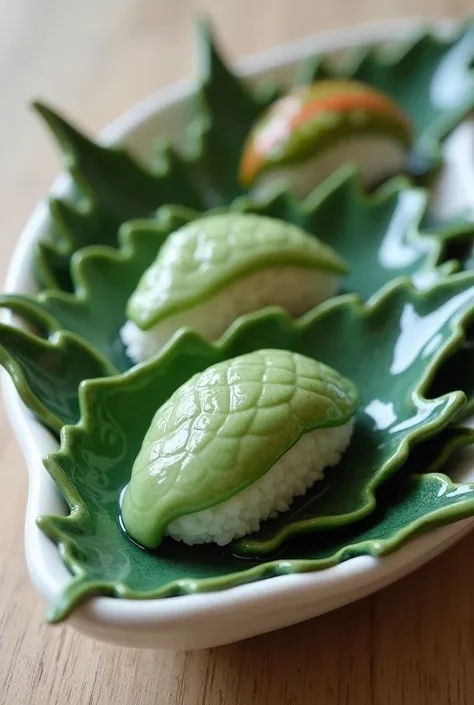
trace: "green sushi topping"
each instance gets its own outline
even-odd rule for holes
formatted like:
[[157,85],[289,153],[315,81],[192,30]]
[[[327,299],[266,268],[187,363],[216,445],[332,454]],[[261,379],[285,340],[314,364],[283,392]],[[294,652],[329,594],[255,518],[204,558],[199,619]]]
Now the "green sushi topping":
[[359,402],[359,392],[353,383],[328,366],[294,352],[270,349],[257,351],[218,363],[195,375],[179,388],[157,412],[151,423],[133,467],[130,482],[123,497],[122,516],[125,528],[132,538],[145,547],[154,548],[159,545],[170,522],[175,519],[222,503],[259,479],[307,432],[317,429],[331,428],[347,423],[354,414]]
[[234,281],[255,272],[273,267],[295,266],[341,275],[347,272],[346,265],[332,249],[298,227],[276,219],[252,214],[228,213],[207,216],[187,224],[176,231],[165,241],[152,265],[145,272],[128,302],[126,314],[139,328],[146,331],[169,316],[191,308],[214,295]]

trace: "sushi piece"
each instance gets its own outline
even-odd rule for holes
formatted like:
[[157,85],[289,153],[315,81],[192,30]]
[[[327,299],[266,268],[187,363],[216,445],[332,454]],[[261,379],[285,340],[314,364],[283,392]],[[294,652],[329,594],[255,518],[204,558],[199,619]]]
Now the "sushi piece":
[[222,545],[259,529],[260,522],[287,510],[295,497],[303,494],[318,480],[322,479],[325,468],[336,465],[350,442],[359,396],[356,386],[332,368],[305,356],[285,350],[260,350],[218,363],[197,374],[179,388],[156,412],[133,466],[130,481],[124,493],[121,511],[125,530],[137,542],[147,548],[157,548],[166,534],[189,545],[212,542]]
[[298,89],[273,103],[254,126],[244,146],[239,175],[242,184],[262,194],[274,188],[285,186],[301,197],[308,195],[314,188],[344,163],[356,165],[366,186],[372,186],[393,175],[403,172],[406,168],[413,135],[409,119],[390,98],[362,82],[341,79],[318,81],[309,86]]
[[188,326],[210,341],[220,337],[238,316],[268,306],[281,306],[296,318],[337,292],[340,276],[347,271],[346,265],[331,248],[299,228],[277,219],[252,214],[226,213],[209,215],[187,224],[170,235],[161,248],[155,260],[143,275],[128,302],[126,313],[127,321],[121,331],[121,337],[131,361],[140,362],[153,356],[180,328]]

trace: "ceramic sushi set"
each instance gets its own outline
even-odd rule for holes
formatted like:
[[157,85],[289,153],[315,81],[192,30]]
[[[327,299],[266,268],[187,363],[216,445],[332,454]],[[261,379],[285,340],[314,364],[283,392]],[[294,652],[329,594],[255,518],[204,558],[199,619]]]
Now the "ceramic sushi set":
[[474,184],[474,138],[469,116],[474,106],[474,24],[429,28],[410,21],[317,38],[271,55],[244,75],[230,66],[207,23],[198,25],[199,59],[194,83],[140,107],[109,132],[110,144],[90,139],[73,123],[42,102],[34,105],[58,143],[66,172],[22,237],[0,305],[6,313],[0,328],[0,361],[9,375],[6,394],[14,429],[27,441],[31,488],[25,537],[31,576],[49,602],[47,618],[52,624],[66,620],[97,638],[137,646],[200,647],[231,641],[306,619],[376,589],[433,556],[469,528],[474,514],[474,432],[469,425],[474,403]]

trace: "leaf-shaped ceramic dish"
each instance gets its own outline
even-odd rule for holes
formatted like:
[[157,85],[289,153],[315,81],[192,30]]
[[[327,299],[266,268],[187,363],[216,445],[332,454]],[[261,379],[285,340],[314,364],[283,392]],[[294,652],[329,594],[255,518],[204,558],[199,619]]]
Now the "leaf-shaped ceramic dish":
[[[344,167],[323,184],[303,203],[283,193],[259,205],[246,198],[239,199],[232,205],[235,209],[285,220],[301,227],[332,247],[350,266],[350,272],[341,282],[343,293],[354,292],[369,300],[380,295],[398,278],[411,275],[419,288],[432,284],[440,277],[458,268],[457,261],[444,261],[453,248],[450,243],[457,242],[456,256],[460,248],[467,249],[472,240],[474,224],[463,222],[449,230],[445,224],[441,234],[419,231],[426,210],[428,194],[424,189],[412,188],[405,179],[394,179],[371,195],[364,195],[356,171]],[[119,232],[120,249],[96,246],[83,248],[73,256],[71,270],[74,292],[42,291],[37,299],[41,305],[55,320],[55,325],[78,335],[89,342],[120,370],[128,369],[132,364],[125,352],[120,333],[126,319],[127,304],[143,273],[150,266],[169,233],[202,214],[177,206],[160,208],[153,220],[132,221],[122,226]],[[0,304],[15,307],[15,300],[1,295]],[[0,329],[0,345],[5,334]],[[25,298],[21,306],[29,307]],[[36,311],[38,304],[32,301],[32,306]],[[193,297],[198,294],[194,286]]]
[[[474,75],[472,65],[474,54],[474,27],[467,23],[455,37],[443,40],[428,33],[412,42],[381,53],[373,49],[358,51],[355,57],[349,57],[342,67],[341,74],[370,84],[387,94],[410,116],[414,124],[415,138],[411,168],[413,173],[421,173],[440,164],[442,157],[441,144],[450,131],[469,113],[474,104]],[[409,81],[404,83],[400,76],[406,76]]]
[[[401,177],[392,179],[371,194],[365,193],[356,170],[350,166],[343,166],[316,189],[302,202],[284,191],[260,203],[244,197],[235,202],[234,208],[267,215],[297,224],[308,232],[318,235],[322,242],[329,244],[349,264],[349,273],[342,282],[342,293],[356,292],[366,300],[371,300],[380,295],[399,277],[411,276],[418,287],[422,288],[433,284],[438,278],[458,269],[459,264],[454,261],[461,250],[465,258],[469,257],[468,250],[474,231],[474,222],[469,219],[448,219],[431,231],[425,224],[428,206],[429,192],[421,188],[413,188],[408,180]],[[450,243],[456,243],[457,249],[454,253]]]
[[27,326],[27,331],[12,325],[0,323],[0,363],[9,374],[20,397],[26,406],[45,426],[58,435],[64,423],[75,423],[79,421],[78,389],[83,379],[107,376],[117,374],[118,370],[108,359],[78,336],[60,329],[55,320],[38,305],[33,305],[31,300],[21,296],[13,296],[9,298],[8,310],[23,319]]
[[[197,208],[226,204],[243,191],[237,182],[238,164],[247,133],[254,121],[276,93],[276,89],[265,90],[265,80],[257,82],[260,90],[251,88],[226,66],[207,27],[201,24],[197,88],[191,100],[192,117],[186,127],[189,139],[181,157],[168,142],[160,145],[157,157],[149,153],[146,157],[154,162],[154,170],[144,169],[123,149],[108,149],[96,144],[66,120],[44,105],[37,105],[59,144],[74,187],[69,201],[54,199],[50,205],[52,227],[49,241],[40,243],[37,260],[38,274],[42,285],[70,289],[68,259],[80,244],[114,244],[119,226],[126,220],[135,217],[146,217],[161,204],[173,202]],[[349,54],[339,66],[330,61],[323,68],[319,60],[311,59],[312,71],[297,71],[296,80],[300,83],[322,73],[329,76],[351,76],[365,80],[398,102],[415,125],[415,146],[412,158],[412,172],[429,172],[441,162],[441,143],[474,105],[474,82],[470,66],[474,55],[474,26],[468,26],[447,39],[422,30],[407,48],[406,40],[388,52],[369,51],[357,62]],[[285,76],[286,81],[277,81],[281,93],[289,79]],[[322,44],[320,54],[327,53]]]
[[[442,504],[463,501],[470,488],[464,484],[474,478],[472,454],[468,454],[466,464],[456,464],[456,479],[462,486],[454,488],[446,480],[429,477],[420,481],[423,488],[430,487],[432,492],[410,491],[396,499],[394,508],[387,502],[386,520],[377,519],[376,526],[359,535],[359,540],[370,539],[373,555],[360,555],[360,547],[348,549],[343,557],[351,559],[316,572],[278,576],[214,593],[192,594],[161,600],[131,600],[106,597],[93,597],[75,611],[68,621],[72,626],[96,638],[137,647],[195,648],[217,645],[288,625],[332,609],[380,588],[430,559],[460,537],[473,524],[471,519],[436,530],[406,544],[390,555],[379,558],[380,552],[388,552],[400,540],[400,524],[411,518],[410,525],[401,532],[413,537],[420,522],[419,509],[427,512],[420,521],[432,526],[449,518],[451,508]],[[30,481],[26,528],[26,550],[30,574],[39,591],[49,600],[54,600],[69,582],[71,577],[55,545],[35,527],[38,514],[64,514],[66,509],[60,495],[41,464],[42,454],[57,451],[57,441],[25,410],[10,380],[5,380],[4,391],[7,410],[28,464]],[[151,159],[151,144],[156,134],[167,134],[177,145],[181,141],[187,118],[185,106],[191,87],[180,85],[152,98],[110,127],[104,137],[104,143],[121,142],[142,160]],[[420,29],[413,21],[399,21],[318,36],[272,52],[247,65],[246,73],[260,80],[272,76],[288,86],[299,60],[314,54],[315,46],[322,53],[342,50],[369,42],[399,40]],[[48,209],[43,203],[31,219],[16,251],[10,270],[7,288],[14,293],[36,294],[32,267],[34,243],[51,231]],[[469,203],[470,190],[463,176],[468,172],[467,149],[457,147],[438,201],[459,204],[458,196],[461,192]],[[71,198],[70,182],[63,178],[54,187],[54,197]],[[279,561],[279,573],[285,572],[285,561]],[[412,486],[420,489],[419,480],[415,479]],[[358,544],[358,538],[354,534],[352,544]],[[450,31],[444,23],[439,30]],[[442,447],[449,450],[444,438]],[[459,442],[464,432],[454,439]]]
[[[441,164],[441,143],[450,132],[468,113],[474,104],[474,77],[472,71],[472,61],[474,57],[474,28],[468,24],[457,34],[447,39],[434,36],[429,31],[423,32],[416,38],[382,51],[365,47],[345,56],[341,62],[324,61],[323,52],[309,58],[296,72],[292,82],[300,86],[322,78],[351,78],[368,83],[392,99],[409,118],[414,130],[414,142],[409,169],[415,175],[428,174]],[[205,125],[200,161],[214,192],[225,202],[242,190],[237,175],[243,147],[249,131],[263,111],[264,103],[251,95],[226,66],[210,34],[203,32],[202,48],[203,60],[199,68],[201,85],[193,102],[197,106],[196,132]],[[224,161],[226,166],[223,180],[221,168],[217,168]],[[279,120],[277,129],[284,130],[284,120]],[[226,91],[226,99],[222,100],[222,91]]]
[[227,68],[220,58],[207,25],[201,22],[198,26],[199,50],[199,73],[198,90],[192,102],[194,117],[190,126],[189,151],[182,158],[166,139],[161,141],[146,158],[152,168],[145,168],[122,147],[107,147],[97,144],[63,116],[40,102],[34,104],[58,143],[64,163],[72,182],[69,198],[52,198],[49,204],[52,226],[49,239],[38,243],[36,269],[40,284],[49,288],[70,289],[69,258],[80,247],[89,244],[115,244],[120,225],[133,218],[150,216],[160,205],[174,202],[202,210],[231,198],[234,190],[233,165],[238,157],[237,152],[231,161],[213,158],[223,145],[228,152],[232,143],[238,151],[252,122],[269,103],[273,92],[259,97],[245,87],[244,83]]
[[[226,587],[230,582],[214,550],[196,546],[188,550],[166,540],[153,556],[143,552],[128,540],[118,524],[119,497],[130,476],[131,468],[156,411],[186,379],[217,363],[264,347],[291,350],[331,366],[357,386],[361,399],[351,443],[336,468],[328,472],[323,493],[317,484],[275,520],[265,522],[257,533],[236,541],[230,553],[231,561],[243,555],[240,571],[248,567],[246,559],[256,559],[262,570],[249,573],[254,580],[268,573],[264,555],[275,555],[284,547],[285,573],[296,570],[291,561],[300,559],[298,544],[286,545],[290,538],[352,523],[374,511],[376,490],[406,462],[410,448],[436,434],[451,421],[466,399],[461,392],[453,392],[441,398],[427,399],[422,396],[441,361],[462,338],[462,322],[474,316],[474,274],[460,274],[420,294],[407,282],[401,282],[375,303],[365,307],[356,296],[340,297],[318,307],[296,324],[279,312],[257,313],[241,319],[227,336],[212,346],[191,332],[180,334],[161,356],[125,375],[105,380],[85,381],[80,389],[81,424],[63,428],[61,452],[46,459],[46,465],[72,509],[70,517],[40,518],[40,527],[61,546],[61,553],[77,578],[68,586],[58,606],[52,608],[52,619],[61,618],[77,600],[102,588],[115,594],[139,598],[175,594],[175,584],[181,584],[180,591],[189,591],[182,579],[189,580],[193,591]],[[103,569],[103,550],[122,577],[113,579]],[[319,541],[314,536],[306,550],[306,557],[317,562]],[[217,569],[222,580],[199,582],[214,576]],[[193,567],[183,574],[180,559]],[[248,579],[243,572],[240,583]]]
[[83,134],[72,124],[44,105],[36,104],[37,109],[44,118],[60,145],[64,163],[74,184],[74,204],[61,199],[52,199],[49,204],[53,226],[51,242],[39,242],[36,267],[40,283],[51,288],[69,288],[69,258],[74,251],[85,244],[115,244],[118,230],[121,224],[132,218],[150,216],[160,206],[174,201],[178,194],[181,205],[202,208],[204,204],[180,158],[169,145],[163,151],[160,173],[152,173],[139,164],[125,149],[117,147],[106,148],[96,143]]

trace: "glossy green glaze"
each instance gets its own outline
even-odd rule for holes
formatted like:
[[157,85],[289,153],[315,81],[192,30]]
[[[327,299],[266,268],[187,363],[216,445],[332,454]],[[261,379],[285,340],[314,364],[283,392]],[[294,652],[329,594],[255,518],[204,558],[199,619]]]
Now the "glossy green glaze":
[[458,416],[458,420],[465,420],[473,414],[474,410],[474,327],[471,323],[466,334],[466,339],[462,345],[446,363],[436,376],[430,388],[430,394],[436,396],[452,389],[460,389],[466,394],[467,402],[461,411]]
[[9,296],[0,301],[0,307],[6,307],[26,322],[26,330],[0,323],[0,363],[9,374],[23,403],[45,426],[57,434],[65,423],[76,423],[79,419],[78,389],[83,379],[115,375],[117,370],[112,363],[76,335],[60,330],[55,321],[38,305],[34,306],[31,302],[20,296]]
[[[458,469],[456,463],[452,462],[450,468],[446,464],[456,451],[466,448],[474,444],[474,429],[453,423],[428,441],[420,444],[411,450],[407,465],[419,474],[443,471],[449,475],[453,481],[457,479]],[[387,491],[384,486],[377,495],[378,503],[387,496]],[[393,487],[398,480],[396,475],[393,481],[389,486]]]
[[202,217],[182,227],[167,238],[152,265],[145,271],[127,305],[126,315],[142,329],[147,330],[168,317],[190,309],[217,294],[228,285],[253,273],[275,267],[296,267],[340,276],[347,272],[347,267],[331,248],[297,227],[279,220],[249,213],[224,213]]
[[[58,198],[51,203],[52,226],[49,240],[38,245],[37,269],[42,286],[71,290],[69,259],[77,248],[91,244],[117,245],[117,230],[126,219],[149,216],[163,203],[179,203],[199,210],[229,203],[243,192],[237,176],[243,145],[253,122],[282,91],[272,85],[260,85],[253,91],[226,65],[206,24],[200,24],[198,33],[199,49],[196,93],[191,97],[190,116],[184,153],[181,157],[167,144],[160,143],[153,173],[138,165],[123,149],[100,147],[56,113],[43,105],[37,106],[59,145],[72,183],[70,202]],[[474,81],[470,67],[474,56],[474,28],[469,24],[459,34],[448,39],[438,39],[424,32],[408,47],[398,46],[390,51],[368,50],[362,55],[348,56],[337,68],[314,57],[295,71],[295,81],[300,85],[318,78],[356,78],[383,92],[400,106],[415,126],[415,145],[411,162],[414,175],[429,173],[441,163],[441,142],[470,110],[474,103]]]
[[329,244],[349,265],[349,271],[342,283],[342,291],[348,293],[356,292],[368,300],[380,295],[399,277],[411,276],[419,288],[428,286],[461,266],[454,260],[448,259],[451,253],[449,243],[455,240],[459,247],[472,241],[474,224],[464,221],[451,225],[444,223],[440,231],[425,229],[424,220],[428,205],[428,190],[414,187],[402,177],[392,179],[371,194],[364,192],[356,169],[346,165],[337,171],[302,202],[285,191],[273,196],[260,203],[245,197],[236,201],[232,206],[244,211],[263,214],[299,225],[306,231],[317,235],[324,243]]
[[388,48],[361,48],[346,56],[339,69],[339,74],[366,82],[391,97],[412,120],[415,136],[410,169],[414,175],[427,174],[442,163],[442,144],[445,138],[470,111],[474,104],[474,75],[472,69],[474,54],[474,25],[467,21],[460,31],[447,38],[439,38],[428,32],[406,43]]
[[205,186],[205,196],[210,206],[225,205],[244,192],[237,175],[243,145],[252,126],[257,118],[278,96],[279,90],[273,82],[261,83],[255,89],[251,89],[227,64],[208,23],[199,21],[196,26],[197,53],[196,58],[196,90],[190,99],[190,119],[188,127],[189,148],[194,167],[201,183]]
[[140,544],[149,548],[156,548],[162,540],[168,526],[174,519],[218,505],[240,492],[260,478],[307,432],[318,429],[332,428],[348,422],[355,412],[359,399],[358,391],[350,381],[341,377],[336,371],[310,358],[284,350],[261,350],[218,363],[195,375],[177,389],[155,414],[133,466],[131,479],[123,498],[122,517],[128,533]]
[[[207,345],[190,333],[181,336],[160,358],[124,375],[80,384],[85,377],[104,377],[130,367],[118,337],[128,298],[171,230],[154,213],[162,203],[181,203],[199,211],[229,203],[243,191],[237,182],[237,166],[249,128],[280,90],[274,87],[254,92],[227,68],[205,26],[200,36],[201,58],[196,95],[192,97],[188,144],[182,158],[166,145],[158,148],[154,174],[141,167],[123,150],[100,147],[48,108],[39,107],[61,147],[72,186],[69,202],[58,198],[50,203],[51,227],[50,240],[39,244],[37,265],[41,284],[65,291],[45,292],[38,301],[5,296],[1,303],[28,319],[32,333],[0,326],[0,357],[27,406],[52,430],[79,420],[78,386],[81,394],[82,424],[63,430],[62,450],[46,463],[73,511],[70,517],[40,518],[40,527],[58,543],[74,577],[49,613],[53,622],[63,618],[81,598],[97,592],[136,599],[218,589],[287,572],[319,569],[362,553],[384,554],[421,529],[474,514],[471,485],[453,485],[445,476],[418,473],[438,466],[455,448],[472,442],[471,432],[453,425],[473,407],[463,403],[462,389],[474,396],[470,343],[462,340],[471,315],[473,278],[453,278],[422,294],[393,279],[409,274],[421,285],[455,270],[458,258],[463,268],[472,268],[472,248],[466,247],[466,223],[455,224],[447,239],[444,225],[432,237],[422,225],[426,194],[396,180],[370,197],[363,195],[351,174],[336,176],[301,205],[282,195],[258,207],[244,199],[231,207],[283,218],[326,240],[352,267],[345,286],[371,302],[367,308],[353,295],[329,303],[296,325],[277,312],[248,316],[217,345]],[[321,495],[312,494],[306,507],[296,502],[284,523],[268,522],[259,534],[223,550],[210,546],[189,548],[164,539],[159,556],[138,549],[117,526],[118,499],[156,407],[193,374],[216,362],[268,345],[292,349],[332,365],[356,382],[362,394],[353,446]],[[441,40],[422,34],[410,47],[367,51],[361,58],[348,57],[336,68],[314,56],[296,71],[295,80],[300,86],[320,77],[354,76],[385,92],[405,110],[415,124],[415,144],[410,165],[412,174],[426,176],[440,164],[442,141],[474,104],[474,28],[470,25],[456,36]],[[197,211],[185,211],[174,221],[172,230],[197,217]],[[121,227],[125,221],[136,217],[151,219]],[[74,334],[92,343],[98,353]]]
[[[286,549],[275,558],[264,560],[242,559],[216,546],[189,547],[169,540],[162,548],[160,556],[140,550],[118,532],[116,519],[105,511],[100,518],[100,535],[93,537],[91,524],[81,511],[78,516],[81,521],[76,528],[57,518],[40,518],[39,525],[51,538],[65,546],[64,560],[74,574],[74,578],[48,607],[47,619],[54,623],[64,620],[79,603],[96,595],[106,595],[128,599],[152,599],[215,591],[277,576],[321,570],[361,555],[383,556],[392,552],[419,533],[472,515],[474,511],[474,485],[453,483],[447,475],[435,474],[418,475],[413,467],[413,473],[396,484],[384,504],[366,520],[332,533],[321,536],[316,547],[314,540],[301,541]],[[73,549],[79,546],[84,550],[85,560],[74,559]],[[73,490],[68,495],[69,500],[78,500],[78,495]]]
[[[102,353],[121,371],[128,369],[131,364],[126,355],[118,332],[125,322],[125,310],[128,301],[143,273],[155,258],[160,248],[170,233],[196,217],[196,212],[180,207],[162,207],[153,220],[133,221],[122,226],[119,232],[120,250],[98,246],[85,248],[75,253],[72,259],[71,270],[74,293],[47,290],[38,296],[38,304],[50,314],[58,327],[76,333]],[[0,297],[0,302],[8,303],[8,297]]]
[[[473,227],[464,222],[451,230],[445,223],[439,236],[419,229],[427,204],[427,191],[410,187],[405,180],[395,179],[371,195],[364,194],[355,171],[344,167],[318,188],[303,204],[285,193],[258,205],[244,197],[233,204],[233,208],[283,220],[303,228],[329,245],[350,264],[350,271],[341,282],[342,292],[355,292],[368,300],[380,295],[400,276],[415,276],[418,285],[431,283],[459,266],[455,261],[446,261],[449,242],[471,243]],[[156,256],[169,233],[199,216],[198,212],[188,209],[171,207],[160,209],[155,219],[146,221],[133,221],[122,227],[119,233],[120,250],[107,247],[87,247],[74,255],[71,267],[74,293],[51,291],[42,292],[39,297],[40,305],[55,319],[57,327],[76,333],[92,344],[121,371],[131,367],[118,334],[126,319],[125,309],[139,279]]]
[[36,102],[35,107],[48,125],[60,148],[65,168],[71,178],[72,190],[70,201],[63,199],[54,199],[49,203],[52,228],[49,240],[39,243],[36,261],[36,268],[40,284],[48,288],[70,290],[69,264],[71,256],[81,247],[89,245],[117,245],[117,236],[120,226],[132,218],[151,217],[156,209],[163,205],[176,202],[195,208],[203,208],[204,204],[194,185],[192,178],[181,159],[172,148],[165,144],[160,152],[160,171],[156,173],[149,172],[121,147],[107,148],[95,143],[62,116],[43,104]]
[[[279,312],[254,314],[243,319],[226,338],[213,346],[189,332],[179,336],[159,357],[119,377],[85,382],[80,386],[82,424],[62,429],[61,451],[46,458],[46,466],[74,512],[68,517],[40,518],[39,527],[62,546],[62,555],[75,577],[49,613],[52,620],[62,619],[79,599],[94,592],[139,598],[180,594],[184,592],[216,589],[285,572],[318,569],[366,551],[377,555],[392,549],[418,528],[472,514],[471,487],[457,493],[446,478],[431,475],[402,482],[390,494],[374,524],[362,530],[341,528],[368,515],[375,509],[375,492],[407,462],[410,448],[439,434],[464,404],[464,394],[455,391],[442,398],[426,399],[424,393],[437,369],[463,338],[462,327],[472,314],[474,299],[474,275],[455,275],[427,292],[417,292],[406,282],[399,283],[375,303],[365,307],[356,296],[341,297],[324,305],[296,325]],[[309,491],[303,507],[298,502],[284,515],[286,520],[267,522],[264,531],[231,546],[228,551],[209,547],[185,547],[164,539],[159,556],[139,549],[121,531],[116,518],[119,498],[157,407],[191,376],[215,363],[264,347],[293,350],[334,367],[358,386],[361,398],[353,439],[338,467],[334,469],[323,493]],[[283,562],[257,558],[263,554],[272,554],[284,545]],[[319,536],[307,541],[294,537],[317,531]],[[248,557],[240,561],[232,554],[237,550]]]

